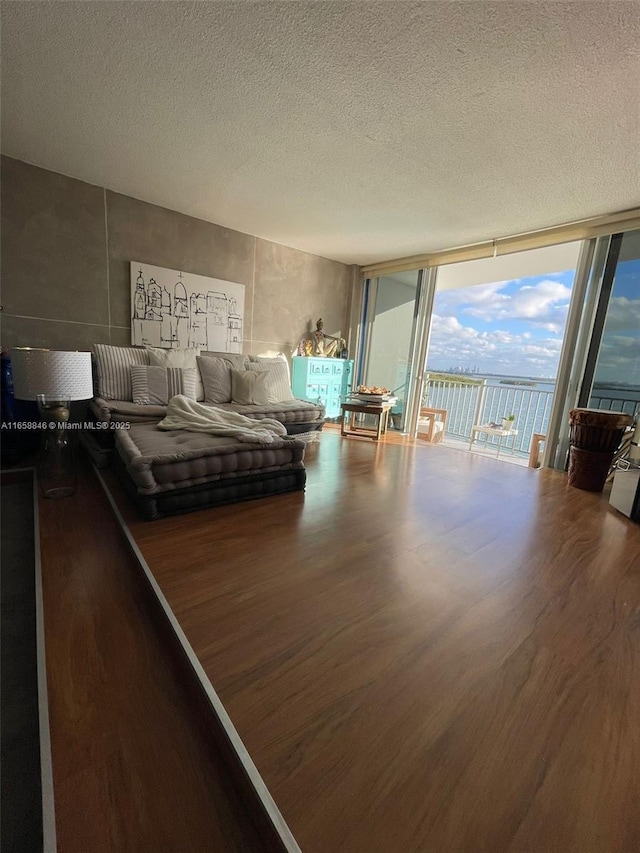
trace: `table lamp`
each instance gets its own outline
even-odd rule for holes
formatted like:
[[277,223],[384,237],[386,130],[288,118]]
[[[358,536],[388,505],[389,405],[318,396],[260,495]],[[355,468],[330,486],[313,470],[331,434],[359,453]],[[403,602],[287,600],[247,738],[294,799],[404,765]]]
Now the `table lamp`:
[[74,494],[76,489],[76,475],[69,421],[71,401],[87,400],[93,396],[91,352],[71,352],[32,348],[14,348],[11,353],[15,399],[37,401],[40,413],[40,427],[42,431],[42,442],[37,464],[39,481],[43,495],[47,498],[62,498]]

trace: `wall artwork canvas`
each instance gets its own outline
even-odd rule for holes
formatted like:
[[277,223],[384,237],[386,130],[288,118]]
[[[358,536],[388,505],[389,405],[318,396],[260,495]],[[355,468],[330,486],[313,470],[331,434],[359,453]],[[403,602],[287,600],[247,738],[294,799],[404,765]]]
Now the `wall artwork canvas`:
[[245,285],[132,261],[130,265],[131,285],[131,326],[132,344],[138,346],[146,345],[169,348],[198,348],[203,350],[242,353]]

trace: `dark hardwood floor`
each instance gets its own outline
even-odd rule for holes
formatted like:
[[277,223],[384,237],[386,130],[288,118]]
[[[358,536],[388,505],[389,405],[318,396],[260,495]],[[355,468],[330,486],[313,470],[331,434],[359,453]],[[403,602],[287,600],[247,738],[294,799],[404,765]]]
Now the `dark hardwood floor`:
[[[640,844],[640,527],[609,507],[606,496],[569,488],[563,473],[527,469],[440,446],[414,446],[399,439],[377,444],[327,432],[307,449],[307,491],[151,522],[139,521],[111,475],[107,479],[139,547],[304,853],[535,853],[638,853]],[[87,659],[109,625],[105,616],[89,632]],[[72,619],[71,596],[61,618]]]
[[141,573],[94,473],[87,468],[82,474],[77,494],[63,500],[39,500],[46,653],[54,795],[58,850],[62,853],[121,853],[214,851],[224,853],[280,850],[263,831],[260,818],[254,814],[223,752],[198,695],[185,680],[184,672]]

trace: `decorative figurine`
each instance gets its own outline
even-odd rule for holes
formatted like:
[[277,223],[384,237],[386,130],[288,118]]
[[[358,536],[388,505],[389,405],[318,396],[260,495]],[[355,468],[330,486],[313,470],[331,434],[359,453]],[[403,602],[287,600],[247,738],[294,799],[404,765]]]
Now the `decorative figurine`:
[[323,357],[340,357],[342,352],[346,347],[346,341],[342,338],[338,338],[324,333],[324,323],[321,317],[316,324],[316,329],[312,334],[312,341],[313,355]]

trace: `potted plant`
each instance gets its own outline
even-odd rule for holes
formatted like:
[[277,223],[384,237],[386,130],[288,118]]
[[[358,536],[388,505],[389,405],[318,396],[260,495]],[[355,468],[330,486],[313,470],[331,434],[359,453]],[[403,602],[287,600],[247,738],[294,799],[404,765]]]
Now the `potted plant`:
[[513,429],[514,424],[515,420],[515,415],[512,413],[502,418],[502,428],[505,430],[509,430]]

